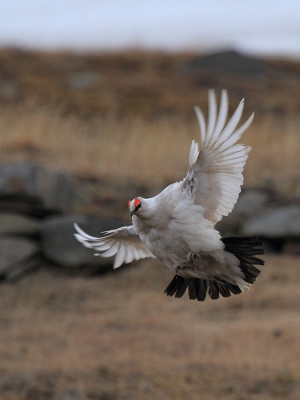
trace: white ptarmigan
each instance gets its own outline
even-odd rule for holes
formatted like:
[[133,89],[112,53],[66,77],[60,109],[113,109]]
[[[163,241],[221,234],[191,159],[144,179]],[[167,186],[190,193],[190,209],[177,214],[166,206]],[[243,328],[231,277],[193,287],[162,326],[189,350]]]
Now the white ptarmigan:
[[241,117],[245,100],[241,101],[228,123],[226,124],[228,109],[228,96],[226,90],[222,91],[219,112],[214,91],[209,90],[209,114],[207,127],[203,115],[199,107],[195,107],[200,129],[200,152],[196,141],[192,141],[189,157],[189,169],[187,175],[182,181],[171,184],[155,197],[146,199],[138,197],[128,202],[129,208],[132,218],[132,225],[105,232],[103,237],[98,238],[87,235],[75,224],[77,240],[87,247],[95,249],[103,258],[115,255],[114,268],[118,268],[121,264],[148,257],[157,258],[176,274],[164,292],[171,296],[182,297],[188,287],[189,298],[204,301],[207,293],[213,299],[219,298],[219,293],[224,297],[240,293],[255,281],[260,272],[254,265],[263,265],[264,261],[254,256],[264,254],[263,243],[256,237],[232,237],[222,238],[214,226],[223,217],[230,213],[238,198],[243,180],[242,172],[251,148],[236,143],[253,120],[253,113],[243,125],[236,129]]

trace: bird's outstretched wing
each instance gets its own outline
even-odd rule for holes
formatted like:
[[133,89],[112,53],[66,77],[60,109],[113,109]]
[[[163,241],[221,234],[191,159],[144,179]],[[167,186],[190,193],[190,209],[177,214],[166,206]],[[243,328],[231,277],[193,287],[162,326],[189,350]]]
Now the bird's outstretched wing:
[[104,236],[99,238],[88,235],[76,224],[73,224],[77,232],[74,234],[77,240],[82,243],[85,247],[94,249],[98,252],[95,254],[104,257],[110,257],[116,255],[114,262],[113,268],[116,269],[124,263],[129,263],[135,260],[141,259],[149,257],[156,258],[148,249],[140,239],[132,225],[119,228],[119,229],[103,232]]
[[189,158],[190,167],[187,175],[183,182],[183,186],[188,195],[194,198],[194,203],[202,206],[205,210],[204,217],[216,224],[224,216],[228,215],[232,209],[238,198],[243,180],[242,172],[251,148],[240,144],[235,144],[241,137],[244,132],[249,126],[253,119],[253,113],[250,117],[243,125],[236,129],[242,115],[244,105],[244,101],[242,100],[228,123],[225,125],[228,112],[228,97],[226,89],[222,91],[220,107],[218,113],[215,94],[213,90],[209,90],[209,114],[207,128],[204,117],[199,107],[195,107],[195,111],[197,116],[200,128],[200,152],[198,148],[198,144],[192,141]]

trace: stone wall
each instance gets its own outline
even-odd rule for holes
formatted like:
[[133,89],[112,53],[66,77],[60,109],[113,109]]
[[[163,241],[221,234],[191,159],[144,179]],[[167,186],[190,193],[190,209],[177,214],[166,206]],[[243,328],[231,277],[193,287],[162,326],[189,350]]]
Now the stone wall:
[[[45,264],[57,265],[66,268],[90,267],[94,270],[104,270],[112,267],[113,258],[94,257],[93,251],[82,246],[74,237],[74,222],[91,235],[99,236],[100,232],[130,224],[129,220],[101,215],[101,206],[96,215],[85,215],[81,212],[88,201],[75,185],[70,176],[62,172],[49,169],[33,164],[0,164],[0,279],[13,280]],[[264,239],[267,251],[285,252],[292,254],[300,254],[300,200],[283,197],[271,190],[263,189],[244,189],[232,213],[221,221],[217,226],[223,236],[247,236],[258,235]]]
[[26,163],[24,164],[6,164],[0,166],[0,279],[11,280],[16,279],[28,272],[38,268],[45,263],[49,263],[68,268],[77,268],[83,266],[89,266],[95,268],[104,268],[111,267],[113,259],[107,258],[95,257],[92,251],[82,246],[74,237],[74,226],[75,222],[92,235],[99,236],[101,231],[113,229],[127,223],[119,218],[114,218],[82,215],[78,212],[87,200],[81,195],[69,176],[62,172],[44,168],[33,164]]

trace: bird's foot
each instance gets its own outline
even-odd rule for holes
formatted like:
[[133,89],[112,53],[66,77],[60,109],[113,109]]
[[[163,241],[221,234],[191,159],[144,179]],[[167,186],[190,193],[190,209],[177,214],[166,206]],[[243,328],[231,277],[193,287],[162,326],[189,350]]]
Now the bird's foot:
[[187,255],[187,260],[189,264],[193,264],[194,260],[196,256],[196,254],[194,252],[190,251]]

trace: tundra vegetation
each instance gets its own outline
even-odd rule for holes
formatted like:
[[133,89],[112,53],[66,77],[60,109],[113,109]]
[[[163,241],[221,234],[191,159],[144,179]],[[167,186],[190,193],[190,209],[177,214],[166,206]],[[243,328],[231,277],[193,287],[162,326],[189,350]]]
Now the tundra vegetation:
[[[0,392],[3,400],[78,399],[292,399],[300,397],[299,335],[300,261],[287,255],[266,255],[261,275],[251,289],[242,295],[203,303],[165,297],[163,291],[172,276],[156,260],[147,260],[104,275],[93,275],[89,269],[69,271],[50,265],[14,283],[3,283],[0,287],[1,308],[0,313]],[[243,143],[252,147],[245,171],[245,187],[272,187],[295,199],[300,193],[300,63],[286,60],[259,60],[261,68],[217,71],[198,64],[199,54],[170,54],[135,51],[120,53],[86,54],[25,52],[15,49],[0,50],[0,162],[30,161],[69,172],[76,177],[87,190],[96,192],[101,202],[101,187],[105,188],[105,199],[119,198],[119,187],[132,189],[132,196],[153,194],[168,184],[185,176],[187,170],[190,141],[198,138],[199,132],[192,106],[197,105],[207,112],[207,90],[213,87],[218,94],[223,87],[229,91],[231,112],[245,96],[245,120],[254,110],[256,118],[243,137]],[[105,204],[105,212],[112,214],[121,213],[119,202],[109,201]]]

